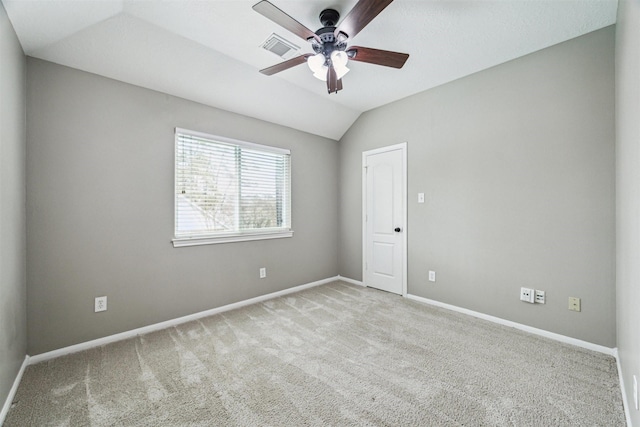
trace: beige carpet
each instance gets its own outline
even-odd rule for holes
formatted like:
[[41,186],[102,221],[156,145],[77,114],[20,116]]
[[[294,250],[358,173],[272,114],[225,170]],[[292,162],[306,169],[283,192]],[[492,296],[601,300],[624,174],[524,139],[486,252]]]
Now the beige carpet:
[[613,426],[625,424],[615,360],[609,356],[560,343],[512,329],[367,288],[336,282],[273,300],[28,367],[7,418],[5,426],[265,426],[350,426],[434,426],[555,426],[566,425]]

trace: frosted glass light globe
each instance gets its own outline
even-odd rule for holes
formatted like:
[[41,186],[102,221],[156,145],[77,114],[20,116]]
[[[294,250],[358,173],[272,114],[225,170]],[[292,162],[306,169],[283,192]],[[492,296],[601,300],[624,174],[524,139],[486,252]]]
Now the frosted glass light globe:
[[321,53],[315,55],[308,58],[307,63],[309,67],[314,74],[313,75],[317,78],[326,82],[328,66],[325,65],[326,60],[324,55]]

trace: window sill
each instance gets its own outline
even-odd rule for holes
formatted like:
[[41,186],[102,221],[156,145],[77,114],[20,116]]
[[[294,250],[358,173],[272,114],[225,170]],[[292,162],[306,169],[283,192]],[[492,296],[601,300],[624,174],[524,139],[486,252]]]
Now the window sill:
[[285,231],[280,231],[234,234],[215,236],[209,236],[203,237],[199,236],[174,238],[172,241],[174,248],[181,247],[227,243],[250,241],[283,238],[288,238],[293,236],[293,230],[287,230]]

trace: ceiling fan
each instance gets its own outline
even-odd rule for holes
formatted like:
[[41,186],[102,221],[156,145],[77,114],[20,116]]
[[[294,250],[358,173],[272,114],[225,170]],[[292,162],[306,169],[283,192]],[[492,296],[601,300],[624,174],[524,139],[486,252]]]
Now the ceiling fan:
[[323,27],[314,32],[304,26],[268,1],[263,0],[253,6],[254,10],[310,43],[316,54],[304,54],[259,71],[266,75],[272,75],[306,62],[317,78],[326,81],[328,93],[336,93],[343,88],[342,78],[349,70],[346,66],[348,60],[364,62],[401,69],[410,55],[407,54],[357,46],[348,47],[347,42],[354,37],[385,8],[394,0],[360,0],[338,26],[340,15],[335,9],[326,9],[321,12],[319,17]]

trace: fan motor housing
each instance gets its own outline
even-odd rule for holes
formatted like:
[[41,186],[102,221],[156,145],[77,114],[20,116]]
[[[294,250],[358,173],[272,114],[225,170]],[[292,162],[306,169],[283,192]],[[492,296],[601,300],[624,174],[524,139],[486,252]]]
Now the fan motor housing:
[[323,27],[316,31],[316,34],[319,36],[323,43],[334,43],[335,39],[334,33],[335,29],[335,27]]
[[339,13],[333,9],[325,9],[320,13],[319,17],[323,27],[317,30],[315,33],[320,39],[321,43],[312,40],[313,48],[316,53],[323,53],[328,58],[334,50],[346,50],[346,42],[344,41],[337,40],[335,36],[336,25],[340,17]]

